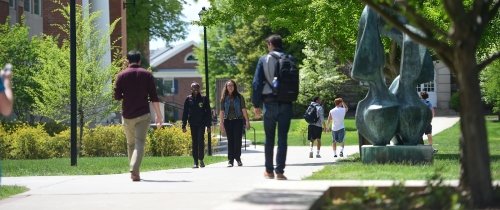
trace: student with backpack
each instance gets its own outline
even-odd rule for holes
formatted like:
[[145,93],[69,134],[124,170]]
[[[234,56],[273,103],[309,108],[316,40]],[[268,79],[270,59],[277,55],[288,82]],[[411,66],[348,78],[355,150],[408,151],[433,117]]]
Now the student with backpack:
[[321,104],[321,99],[317,96],[313,98],[311,103],[306,111],[304,115],[306,122],[308,122],[308,139],[310,142],[310,149],[309,158],[313,158],[313,151],[314,143],[316,140],[317,148],[316,158],[321,158],[320,152],[321,144],[321,135],[323,130],[326,130],[326,126],[324,120],[324,110]]
[[[299,82],[299,77],[295,62],[292,56],[284,52],[282,38],[278,35],[272,35],[266,39],[266,41],[269,53],[261,57],[258,61],[252,84],[252,102],[254,106],[255,116],[260,119],[262,107],[264,111],[263,118],[265,133],[265,168],[264,177],[268,179],[274,179],[276,174],[276,180],[287,180],[286,176],[284,176],[284,172],[287,150],[287,143],[288,133],[292,116],[292,102],[297,99]],[[276,157],[276,169],[273,162],[276,126],[278,129],[278,145]]]
[[328,124],[333,123],[331,124],[332,134],[332,146],[335,158],[337,157],[336,148],[336,143],[340,143],[341,145],[340,157],[343,157],[344,143],[345,132],[344,119],[348,109],[347,105],[345,103],[342,98],[337,98],[334,100],[335,106],[332,110],[330,110],[328,118]]

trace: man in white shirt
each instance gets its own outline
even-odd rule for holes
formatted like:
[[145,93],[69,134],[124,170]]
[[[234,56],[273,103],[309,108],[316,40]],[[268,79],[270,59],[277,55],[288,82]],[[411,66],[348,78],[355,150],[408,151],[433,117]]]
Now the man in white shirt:
[[332,136],[332,144],[334,155],[334,157],[337,157],[336,148],[336,143],[340,143],[341,145],[340,157],[343,157],[344,144],[345,130],[344,122],[345,114],[347,113],[348,109],[347,105],[344,102],[342,98],[336,98],[334,101],[336,107],[331,110],[330,110],[328,118],[328,124],[333,123],[331,124]]

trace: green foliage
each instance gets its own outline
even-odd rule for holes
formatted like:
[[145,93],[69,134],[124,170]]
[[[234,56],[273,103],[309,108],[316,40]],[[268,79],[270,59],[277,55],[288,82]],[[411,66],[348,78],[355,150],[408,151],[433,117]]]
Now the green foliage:
[[450,105],[450,108],[458,112],[460,109],[460,102],[459,91],[456,92],[451,95],[450,102],[449,101]]
[[17,127],[15,131],[9,134],[6,138],[9,143],[11,148],[9,154],[9,158],[18,159],[28,159],[47,158],[48,156],[47,152],[44,148],[43,145],[47,143],[50,137],[45,131],[41,125],[39,125],[34,127],[24,124]]
[[10,146],[9,142],[7,140],[6,136],[9,134],[5,129],[3,125],[4,124],[0,124],[0,159],[4,159],[7,157]]
[[466,209],[468,205],[466,194],[461,194],[459,190],[445,185],[437,171],[433,176],[426,181],[426,186],[422,189],[414,187],[406,188],[403,182],[399,182],[388,188],[364,187],[351,190],[347,192],[342,197],[340,193],[334,194],[335,198],[326,204],[322,209],[395,209],[411,209],[415,210],[436,209]]
[[333,106],[333,101],[339,94],[339,90],[342,84],[348,79],[347,76],[339,72],[339,67],[335,59],[336,55],[332,49],[326,48],[322,50],[316,50],[315,44],[310,43],[303,51],[306,57],[303,61],[303,63],[300,69],[301,72],[300,77],[300,94],[298,99],[298,103],[305,104],[309,104],[314,96],[319,96],[327,106]]
[[0,188],[0,200],[7,198],[13,195],[19,194],[25,192],[29,190],[28,188],[22,186],[10,185],[2,185]]
[[33,96],[30,94],[30,90],[37,90],[38,84],[32,80],[32,75],[37,75],[40,70],[40,62],[37,58],[39,52],[37,52],[37,45],[31,42],[31,38],[29,34],[29,28],[23,25],[19,24],[10,25],[10,21],[8,19],[4,24],[0,24],[0,66],[2,69],[5,63],[12,63],[14,67],[13,72],[13,91],[15,96],[14,100],[14,113],[18,120],[25,121],[31,120],[31,116],[33,112],[34,102]]
[[155,130],[149,133],[147,140],[146,147],[146,154],[154,156],[172,156],[191,155],[191,137],[189,132],[184,133],[180,127],[181,126],[171,126],[169,127],[164,127],[160,129]]
[[94,128],[88,130],[84,135],[82,146],[82,155],[92,157],[102,157],[123,156],[127,156],[127,147],[125,135],[123,129],[122,125],[111,125],[109,126],[97,126]]
[[[108,114],[117,109],[117,103],[113,102],[112,97],[112,90],[110,86],[113,76],[120,70],[123,60],[116,56],[111,65],[103,66],[106,63],[104,55],[108,49],[107,45],[110,34],[114,29],[118,19],[112,23],[108,31],[101,31],[96,28],[95,22],[101,13],[96,12],[90,13],[88,17],[84,19],[81,6],[77,6],[76,18],[77,26],[77,88],[78,112],[80,124],[99,121],[108,116]],[[36,100],[36,114],[48,117],[58,122],[68,122],[70,114],[70,90],[70,83],[69,58],[70,52],[68,39],[64,39],[60,48],[55,38],[47,36],[33,42],[38,42],[39,59],[43,67],[39,74],[34,75],[33,79],[40,87],[38,90],[32,89],[32,93]],[[63,6],[61,3],[61,7],[54,12],[61,14],[69,22],[69,6]],[[55,25],[69,37],[69,24]]]
[[127,44],[129,49],[137,49],[145,53],[144,49],[148,49],[148,45],[150,38],[155,39],[162,39],[168,43],[185,37],[186,33],[186,28],[185,30],[186,23],[181,20],[183,0],[137,0],[135,4],[132,6],[127,7]]
[[70,157],[70,134],[71,134],[69,129],[63,131],[58,133],[51,137],[49,139],[43,146],[43,147],[46,151],[48,153],[48,157],[53,158],[57,158]]
[[262,16],[269,21],[269,25],[272,29],[277,30],[285,29],[290,32],[290,40],[298,41],[302,42],[316,40],[320,46],[333,48],[338,54],[338,56],[347,60],[353,57],[356,39],[355,35],[360,14],[364,5],[358,1],[335,1],[313,0],[285,0],[278,3],[273,1],[261,0],[242,0],[238,1],[224,0],[212,0],[207,20],[203,22],[210,25],[221,24],[229,24],[239,19],[247,23]]
[[489,66],[482,72],[480,77],[481,81],[480,85],[481,85],[483,95],[483,99],[489,104],[493,106],[493,111],[500,114],[500,61],[496,61],[496,62]]

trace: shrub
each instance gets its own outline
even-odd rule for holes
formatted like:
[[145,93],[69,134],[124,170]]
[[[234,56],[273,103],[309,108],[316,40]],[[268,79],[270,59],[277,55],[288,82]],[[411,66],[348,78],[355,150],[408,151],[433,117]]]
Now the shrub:
[[4,124],[0,124],[0,159],[4,159],[7,158],[8,154],[8,153],[10,150],[10,144],[7,140],[6,137],[8,134],[8,133],[5,129],[3,125]]
[[98,126],[92,129],[88,129],[84,134],[82,145],[82,150],[81,154],[84,156],[92,156],[90,157],[100,156],[98,157],[105,156],[109,157],[112,156],[127,156],[127,148],[125,135],[123,129],[121,125],[111,125],[109,126]]
[[458,112],[460,108],[460,102],[459,93],[458,91],[456,92],[451,95],[450,102],[449,101],[450,105],[450,108]]
[[44,144],[43,147],[47,152],[48,153],[48,157],[52,158],[69,157],[70,155],[70,130],[68,129],[61,132],[60,132],[54,136],[49,138],[49,141]]
[[149,132],[146,145],[146,154],[154,156],[174,156],[191,155],[191,137],[189,132],[184,133],[180,127],[181,126],[172,126],[170,127],[164,127],[158,130],[153,131]]
[[6,137],[11,146],[11,149],[9,153],[9,157],[15,159],[32,159],[47,158],[48,155],[45,149],[44,151],[43,145],[48,142],[49,136],[44,129],[43,126],[39,125],[34,127],[25,124],[16,127],[15,131]]

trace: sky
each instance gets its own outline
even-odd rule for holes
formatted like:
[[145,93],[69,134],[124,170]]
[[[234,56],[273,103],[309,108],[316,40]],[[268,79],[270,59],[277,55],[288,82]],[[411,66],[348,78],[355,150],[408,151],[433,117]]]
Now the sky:
[[[195,20],[199,20],[198,14],[203,7],[209,8],[210,4],[209,4],[208,0],[200,0],[196,3],[192,0],[186,0],[187,4],[184,7],[182,13],[184,17],[182,18],[188,23]],[[180,40],[171,44],[174,45],[189,41],[201,42],[201,36],[203,32],[202,27],[194,25],[187,26],[188,32],[186,39]],[[150,50],[162,48],[166,45],[165,41],[161,40],[151,40],[149,46],[150,44]]]

